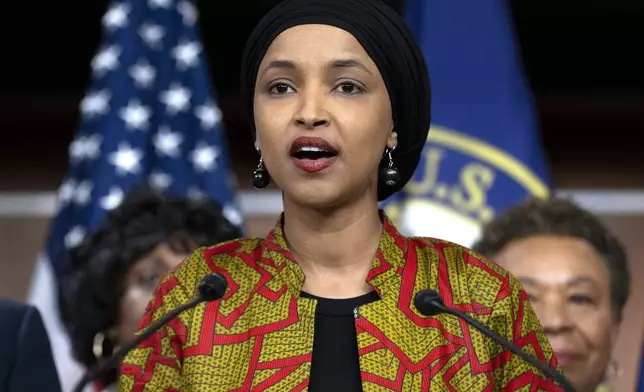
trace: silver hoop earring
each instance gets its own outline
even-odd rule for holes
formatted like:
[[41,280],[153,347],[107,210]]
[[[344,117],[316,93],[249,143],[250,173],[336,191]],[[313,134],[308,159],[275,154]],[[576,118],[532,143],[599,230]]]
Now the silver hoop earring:
[[92,350],[93,354],[97,361],[110,356],[117,350],[119,349],[119,346],[115,344],[113,340],[107,334],[102,332],[98,332],[94,337],[93,341]]
[[103,356],[103,351],[105,339],[105,335],[101,331],[94,336],[92,350],[94,355],[97,360],[99,360],[104,357]]

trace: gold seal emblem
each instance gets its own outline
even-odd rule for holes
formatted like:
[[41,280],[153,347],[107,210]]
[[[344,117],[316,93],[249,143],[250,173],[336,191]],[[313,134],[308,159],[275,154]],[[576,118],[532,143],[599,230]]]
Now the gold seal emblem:
[[506,186],[519,187],[529,196],[546,197],[550,191],[545,183],[528,167],[518,159],[507,152],[484,141],[454,130],[439,126],[432,126],[430,130],[421,161],[414,177],[405,188],[400,202],[394,201],[386,206],[387,213],[407,235],[436,237],[468,246],[478,237],[482,225],[496,217],[495,200],[490,200],[490,192],[504,191],[498,187]]

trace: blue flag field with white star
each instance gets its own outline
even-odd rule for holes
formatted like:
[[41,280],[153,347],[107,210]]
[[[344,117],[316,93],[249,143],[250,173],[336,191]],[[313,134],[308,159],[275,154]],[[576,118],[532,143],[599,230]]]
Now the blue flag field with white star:
[[479,236],[482,226],[511,206],[531,196],[543,197],[549,193],[546,159],[539,136],[528,85],[524,77],[507,0],[472,1],[468,0],[406,0],[405,18],[423,51],[430,73],[432,93],[432,124],[419,166],[406,188],[381,204],[406,235],[436,237],[470,247]]
[[33,280],[29,301],[37,306],[43,314],[51,339],[64,390],[69,390],[83,370],[69,356],[69,343],[58,318],[55,290],[55,276],[67,262],[67,251],[81,242],[83,238],[100,224],[108,211],[118,206],[129,190],[145,182],[167,195],[211,198],[223,205],[225,217],[241,228],[243,220],[236,203],[236,185],[231,174],[226,141],[197,26],[197,12],[191,0],[121,0],[112,2],[102,21],[104,34],[98,51],[91,63],[92,77],[89,89],[80,105],[81,118],[75,138],[69,147],[69,166],[59,190],[57,211]]

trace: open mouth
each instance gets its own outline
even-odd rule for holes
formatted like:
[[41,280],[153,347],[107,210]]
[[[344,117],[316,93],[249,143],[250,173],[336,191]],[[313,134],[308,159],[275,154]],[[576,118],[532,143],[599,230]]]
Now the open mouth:
[[316,160],[325,158],[329,158],[337,156],[337,153],[320,148],[316,147],[304,146],[296,150],[292,155],[294,158],[304,160]]
[[333,165],[338,155],[338,150],[329,142],[322,138],[316,137],[298,137],[292,144],[290,150],[290,154],[296,167],[301,170],[308,173],[316,173],[324,171]]

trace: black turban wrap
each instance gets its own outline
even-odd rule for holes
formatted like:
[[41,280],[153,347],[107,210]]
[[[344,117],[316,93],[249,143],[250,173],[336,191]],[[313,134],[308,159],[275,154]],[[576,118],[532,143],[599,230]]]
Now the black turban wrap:
[[[402,189],[412,177],[418,164],[428,135],[430,123],[430,91],[428,70],[422,53],[416,41],[401,16],[379,0],[285,0],[267,13],[255,28],[248,40],[243,55],[241,70],[241,86],[244,99],[252,121],[254,88],[260,64],[271,43],[280,33],[294,26],[309,24],[325,24],[345,30],[354,36],[377,66],[382,76],[390,98],[395,131],[398,135],[398,144],[392,155],[394,163],[400,174],[400,179],[394,186],[378,183],[378,200],[382,201]],[[388,158],[381,160],[381,168],[388,164]]]

